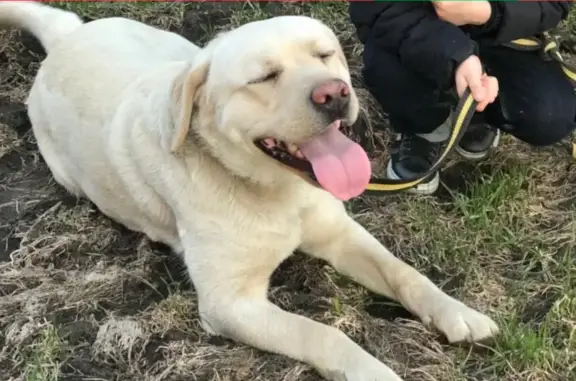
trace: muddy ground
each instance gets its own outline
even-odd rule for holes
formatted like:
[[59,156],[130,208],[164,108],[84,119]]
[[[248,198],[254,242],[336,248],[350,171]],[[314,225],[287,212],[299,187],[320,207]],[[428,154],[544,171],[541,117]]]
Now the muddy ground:
[[[342,329],[346,334],[405,377],[405,381],[563,381],[576,378],[576,163],[560,146],[536,150],[506,137],[490,157],[479,163],[464,162],[456,156],[450,159],[444,172],[442,189],[431,198],[402,195],[379,198],[362,197],[349,204],[359,221],[402,258],[426,274],[450,294],[495,317],[503,329],[499,338],[487,348],[449,346],[440,334],[424,326],[400,306],[371,293],[333,271],[327,264],[296,254],[276,271],[269,297],[281,307]],[[45,52],[34,38],[16,31],[1,31],[0,36],[0,380],[53,381],[231,380],[302,381],[320,380],[317,374],[304,364],[206,334],[199,325],[194,291],[185,275],[182,263],[165,248],[123,228],[100,214],[90,202],[73,198],[56,185],[38,152],[26,113],[24,99]],[[376,164],[385,156],[386,120],[362,87],[360,75],[362,49],[355,37],[343,4],[261,4],[95,4],[59,4],[78,12],[87,21],[106,16],[126,16],[179,33],[201,45],[217,32],[253,20],[280,14],[305,14],[320,18],[332,26],[341,39],[352,69],[355,84],[365,100],[364,114],[351,133],[368,148]]]

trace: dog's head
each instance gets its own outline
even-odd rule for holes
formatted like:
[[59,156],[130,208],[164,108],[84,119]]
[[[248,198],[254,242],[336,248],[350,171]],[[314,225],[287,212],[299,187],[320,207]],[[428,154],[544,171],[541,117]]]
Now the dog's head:
[[371,176],[370,163],[364,150],[341,133],[342,126],[354,123],[358,116],[359,106],[357,95],[352,87],[348,66],[337,37],[326,25],[312,18],[300,16],[285,16],[249,23],[219,36],[207,45],[199,54],[193,68],[187,75],[180,98],[182,106],[180,125],[177,129],[173,149],[177,149],[184,140],[190,124],[193,99],[196,99],[197,115],[193,116],[196,131],[207,143],[214,155],[235,174],[261,182],[277,182],[295,173],[326,190],[341,200],[347,200],[363,192]]

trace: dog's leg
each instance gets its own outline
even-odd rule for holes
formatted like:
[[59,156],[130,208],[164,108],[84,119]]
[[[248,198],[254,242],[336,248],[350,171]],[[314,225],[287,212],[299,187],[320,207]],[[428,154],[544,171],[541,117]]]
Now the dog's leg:
[[447,295],[437,287],[425,276],[392,254],[358,223],[348,216],[340,202],[336,204],[329,200],[322,205],[318,205],[303,214],[303,242],[301,249],[310,254],[328,261],[336,270],[350,277],[370,290],[398,301],[406,308],[417,316],[426,324],[432,323],[445,334],[449,342],[478,341],[492,337],[498,332],[498,327],[490,318],[468,307],[459,301]]
[[210,333],[224,336],[266,351],[284,355],[311,365],[327,379],[337,381],[403,381],[391,369],[365,351],[338,329],[325,325],[302,316],[284,311],[267,300],[268,279],[273,269],[267,259],[280,256],[276,253],[260,250],[249,253],[241,251],[231,255],[217,251],[198,248],[203,253],[201,260],[187,251],[184,256],[198,296],[200,315],[204,329]]

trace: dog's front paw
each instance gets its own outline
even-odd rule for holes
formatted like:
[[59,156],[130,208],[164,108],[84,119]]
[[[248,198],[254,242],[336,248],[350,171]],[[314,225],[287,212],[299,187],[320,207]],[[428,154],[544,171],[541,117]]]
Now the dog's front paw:
[[323,374],[326,379],[332,381],[404,381],[389,368],[386,368],[383,373],[381,370],[371,369],[365,369],[361,371],[355,371],[343,373],[344,372],[327,372]]
[[430,307],[427,314],[421,317],[423,322],[427,325],[431,323],[442,332],[444,333],[450,343],[467,342],[480,342],[491,338],[498,334],[499,329],[496,323],[489,317],[467,306],[461,302],[443,293],[441,293],[434,298],[429,298]]
[[391,369],[383,363],[372,357],[366,354],[355,361],[351,362],[345,369],[339,370],[325,370],[320,372],[325,379],[332,381],[402,381],[404,380]]

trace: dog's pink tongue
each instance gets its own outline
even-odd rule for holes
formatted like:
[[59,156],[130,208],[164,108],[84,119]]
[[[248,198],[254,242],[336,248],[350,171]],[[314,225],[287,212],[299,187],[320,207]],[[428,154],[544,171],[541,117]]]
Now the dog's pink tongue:
[[340,200],[345,201],[360,195],[367,188],[371,175],[371,167],[369,159],[362,147],[348,138],[339,130],[340,122],[336,121],[324,133],[300,145],[299,148],[302,153],[312,165],[316,177],[321,186]]

